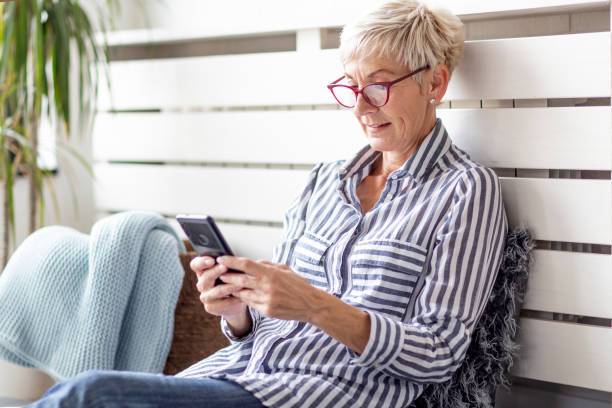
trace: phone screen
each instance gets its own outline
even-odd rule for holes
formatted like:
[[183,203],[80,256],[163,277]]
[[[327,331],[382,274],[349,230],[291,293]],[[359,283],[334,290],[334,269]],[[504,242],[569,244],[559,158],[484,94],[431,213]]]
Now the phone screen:
[[208,223],[191,222],[183,224],[185,231],[191,242],[194,249],[198,254],[217,255],[221,255],[226,253],[224,246],[219,239],[214,231]]
[[181,215],[175,217],[185,232],[196,252],[200,255],[218,256],[223,255],[233,255],[233,254],[211,216],[202,215]]
[[[178,215],[176,218],[189,239],[195,251],[199,255],[205,255],[215,257],[225,255],[234,255],[211,216],[203,215]],[[222,284],[223,282],[218,278],[215,284]],[[242,271],[230,270],[232,272],[240,272]]]

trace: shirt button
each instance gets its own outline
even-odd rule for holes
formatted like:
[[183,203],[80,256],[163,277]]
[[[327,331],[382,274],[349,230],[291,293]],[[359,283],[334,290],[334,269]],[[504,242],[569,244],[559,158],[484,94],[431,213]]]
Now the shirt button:
[[393,195],[390,193],[388,193],[386,197],[386,201],[387,199],[388,201],[393,199]]

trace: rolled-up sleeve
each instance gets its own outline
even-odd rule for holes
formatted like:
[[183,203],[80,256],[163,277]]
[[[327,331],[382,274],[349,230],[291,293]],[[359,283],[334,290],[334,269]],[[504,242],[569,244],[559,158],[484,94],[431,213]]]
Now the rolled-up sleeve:
[[245,335],[241,337],[234,336],[231,330],[225,317],[221,317],[221,327],[222,331],[231,343],[247,342],[251,340],[254,334],[257,330],[257,328],[261,321],[262,315],[256,310],[250,307],[246,307],[249,313],[252,321],[252,327],[250,332]]
[[449,208],[436,231],[434,244],[421,276],[421,291],[412,295],[417,297],[412,316],[407,316],[404,323],[369,311],[371,324],[369,340],[363,353],[353,359],[352,364],[375,367],[395,377],[417,382],[443,382],[449,379],[462,362],[470,342],[472,332],[487,302],[501,263],[507,230],[507,221],[502,201],[500,183],[494,172],[488,168],[476,167],[465,171],[460,177],[456,185]]

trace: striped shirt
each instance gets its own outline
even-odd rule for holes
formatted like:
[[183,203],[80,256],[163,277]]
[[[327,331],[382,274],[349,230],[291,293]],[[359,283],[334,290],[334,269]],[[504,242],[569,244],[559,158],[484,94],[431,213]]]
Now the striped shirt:
[[357,185],[370,173],[373,163],[381,153],[366,146],[350,160],[319,164],[312,170],[306,187],[289,208],[285,216],[284,240],[274,249],[273,261],[287,264],[317,287],[368,313],[371,323],[369,340],[362,354],[358,354],[314,326],[306,323],[268,318],[249,308],[254,325],[251,333],[241,338],[233,337],[224,319],[221,327],[233,344],[181,372],[176,376],[225,378],[235,381],[254,394],[266,407],[405,407],[421,393],[428,383],[443,382],[449,379],[464,357],[475,325],[485,306],[500,264],[507,230],[507,221],[502,201],[499,180],[493,171],[475,162],[463,151],[454,145],[439,118],[435,127],[404,165],[389,175],[379,201],[364,216],[356,192]]

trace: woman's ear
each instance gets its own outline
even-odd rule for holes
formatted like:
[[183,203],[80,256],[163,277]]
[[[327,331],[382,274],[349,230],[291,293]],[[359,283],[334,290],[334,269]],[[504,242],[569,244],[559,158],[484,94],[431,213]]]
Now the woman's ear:
[[450,78],[450,73],[446,65],[442,64],[438,64],[433,71],[432,79],[430,85],[429,94],[431,98],[435,98],[437,103],[441,101],[445,94],[447,89]]

